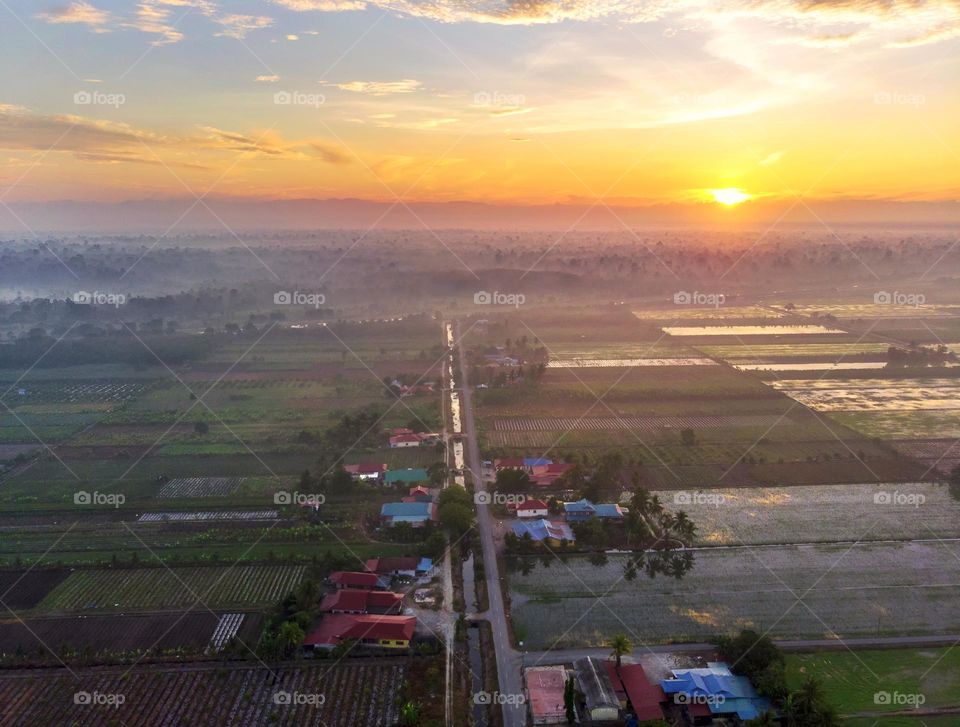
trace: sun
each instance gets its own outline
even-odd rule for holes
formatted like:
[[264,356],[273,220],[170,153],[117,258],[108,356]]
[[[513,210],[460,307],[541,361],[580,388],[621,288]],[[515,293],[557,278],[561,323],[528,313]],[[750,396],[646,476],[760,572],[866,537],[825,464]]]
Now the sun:
[[730,207],[737,205],[752,198],[752,195],[741,190],[739,188],[731,187],[732,188],[713,189],[709,190],[715,202]]

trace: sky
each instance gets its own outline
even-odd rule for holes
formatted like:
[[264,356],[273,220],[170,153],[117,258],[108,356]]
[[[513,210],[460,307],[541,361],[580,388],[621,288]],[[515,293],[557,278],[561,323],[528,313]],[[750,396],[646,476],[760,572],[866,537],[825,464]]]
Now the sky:
[[1,0],[0,16],[0,204],[189,199],[276,200],[349,198],[417,203],[467,201],[515,205],[605,204],[623,206],[715,203],[717,189],[736,188],[755,201],[807,200],[956,201],[960,178],[960,0],[423,0],[170,0],[90,1]]

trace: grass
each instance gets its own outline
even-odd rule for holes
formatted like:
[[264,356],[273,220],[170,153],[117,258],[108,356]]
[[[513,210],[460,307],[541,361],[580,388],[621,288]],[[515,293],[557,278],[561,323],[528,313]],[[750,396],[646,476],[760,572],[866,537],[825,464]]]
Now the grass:
[[[896,705],[876,704],[875,697],[876,693],[922,694],[925,700],[924,708],[960,707],[960,682],[955,676],[960,670],[960,650],[946,648],[917,650],[879,650],[837,651],[806,654],[792,654],[787,656],[787,677],[791,688],[798,688],[805,678],[812,675],[819,678],[829,701],[843,714],[850,715],[866,712],[881,713],[898,709]],[[902,724],[917,725],[922,723],[908,719]],[[883,725],[897,724],[893,717]],[[953,720],[942,724],[956,724],[957,716]],[[866,717],[863,724],[872,724]],[[935,724],[924,717],[924,722]]]

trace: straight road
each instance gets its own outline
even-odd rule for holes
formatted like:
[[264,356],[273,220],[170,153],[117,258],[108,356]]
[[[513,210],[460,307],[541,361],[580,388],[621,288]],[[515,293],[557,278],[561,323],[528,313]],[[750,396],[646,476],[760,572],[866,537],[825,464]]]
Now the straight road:
[[[501,697],[523,694],[520,655],[512,647],[501,585],[494,534],[493,518],[487,504],[477,504],[478,529],[480,534],[489,607],[485,615],[492,628],[498,677],[498,686]],[[459,356],[461,413],[466,454],[466,462],[476,493],[485,491],[478,442],[476,434],[473,404],[464,349],[461,342],[457,344]],[[525,705],[512,703],[516,699],[505,699],[502,705],[504,727],[525,727],[527,720]],[[460,326],[457,322],[455,340],[460,341]]]

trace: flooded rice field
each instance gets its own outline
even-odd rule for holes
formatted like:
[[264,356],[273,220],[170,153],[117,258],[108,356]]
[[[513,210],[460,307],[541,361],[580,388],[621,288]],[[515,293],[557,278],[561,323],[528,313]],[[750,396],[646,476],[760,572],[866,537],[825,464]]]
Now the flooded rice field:
[[718,365],[712,359],[702,358],[634,358],[626,359],[604,358],[587,358],[555,359],[547,362],[547,368],[592,368],[615,367],[646,367]]
[[785,393],[801,403],[818,411],[912,411],[960,409],[960,380],[949,378],[930,379],[822,379],[782,380],[771,382],[771,386]]
[[845,334],[846,331],[819,325],[720,325],[718,326],[664,326],[661,330],[672,336],[763,336]]

